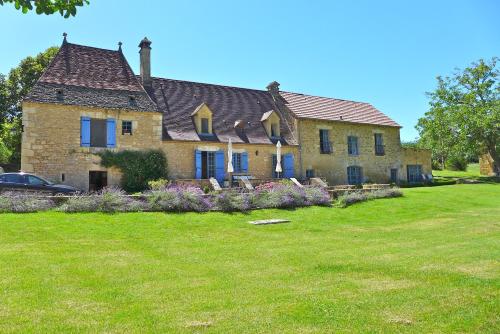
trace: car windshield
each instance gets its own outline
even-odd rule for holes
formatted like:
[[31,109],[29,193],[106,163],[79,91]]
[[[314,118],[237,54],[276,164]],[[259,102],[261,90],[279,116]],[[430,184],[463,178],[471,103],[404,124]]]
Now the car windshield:
[[28,183],[32,185],[40,185],[45,184],[52,185],[53,183],[42,178],[38,176],[27,174],[29,175],[26,175]]

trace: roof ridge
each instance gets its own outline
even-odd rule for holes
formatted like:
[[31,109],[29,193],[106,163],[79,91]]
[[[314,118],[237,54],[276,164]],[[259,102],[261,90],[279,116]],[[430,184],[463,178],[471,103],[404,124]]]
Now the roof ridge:
[[185,80],[167,78],[157,77],[152,76],[152,79],[156,79],[163,80],[178,82],[183,83],[187,83],[203,85],[214,86],[233,89],[241,90],[254,91],[268,93],[268,91],[267,90],[257,89],[242,87],[225,85],[210,83],[200,82]]
[[314,97],[328,99],[333,99],[341,101],[351,102],[365,104],[373,106],[371,103],[362,101],[358,101],[346,99],[331,97],[324,96],[314,95],[289,91],[280,91],[280,93],[288,93],[293,94],[306,96],[310,97]]
[[69,46],[70,45],[91,49],[99,50],[104,51],[115,52],[119,53],[119,50],[116,50],[103,48],[91,46],[79,44],[67,42],[65,44]]

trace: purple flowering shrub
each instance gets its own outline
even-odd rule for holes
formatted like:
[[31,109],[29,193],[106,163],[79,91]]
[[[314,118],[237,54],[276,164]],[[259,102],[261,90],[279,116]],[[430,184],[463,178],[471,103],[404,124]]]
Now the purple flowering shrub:
[[50,199],[44,198],[43,195],[31,193],[13,192],[5,192],[0,195],[0,213],[4,212],[23,213],[42,211],[51,209],[55,207],[55,203]]
[[147,193],[148,210],[153,211],[184,212],[189,211],[204,212],[210,210],[212,206],[212,204],[201,189],[197,187],[186,185],[171,185],[161,190],[153,190]]
[[327,190],[321,187],[313,186],[309,186],[304,188],[305,194],[306,194],[306,198],[309,204],[309,205],[313,205],[330,206],[332,201],[330,197],[330,195]]
[[235,191],[225,191],[220,193],[215,194],[212,198],[214,207],[220,211],[229,212],[233,212],[237,211],[241,212],[245,212],[253,208],[252,197],[251,193],[242,193]]
[[145,203],[127,196],[123,190],[115,187],[107,187],[95,194],[91,194],[75,195],[69,198],[63,205],[59,207],[60,211],[71,213],[76,212],[104,212],[108,213],[121,212],[133,212],[144,211],[146,207]]

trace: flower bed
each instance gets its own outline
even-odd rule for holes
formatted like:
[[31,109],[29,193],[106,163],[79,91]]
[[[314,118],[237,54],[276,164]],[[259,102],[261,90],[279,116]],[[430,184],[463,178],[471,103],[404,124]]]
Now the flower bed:
[[31,212],[52,209],[68,213],[77,212],[132,212],[147,211],[170,212],[203,212],[214,210],[228,212],[243,212],[255,209],[270,208],[292,208],[316,205],[331,205],[331,200],[327,191],[321,188],[312,186],[301,188],[291,183],[282,181],[266,183],[259,186],[252,192],[247,192],[241,189],[227,189],[222,192],[205,194],[199,187],[188,185],[176,185],[168,184],[157,186],[152,190],[138,195],[127,195],[122,190],[115,188],[107,188],[95,194],[81,194],[63,198],[51,198],[40,194],[14,193],[6,193],[0,194],[0,212]]

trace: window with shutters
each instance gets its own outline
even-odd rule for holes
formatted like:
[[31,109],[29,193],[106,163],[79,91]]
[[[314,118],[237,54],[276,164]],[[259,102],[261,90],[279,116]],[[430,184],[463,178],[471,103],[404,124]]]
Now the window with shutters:
[[242,168],[242,153],[233,153],[232,159],[233,158],[232,162],[234,171],[236,173],[240,173],[243,171]]
[[359,155],[358,144],[358,137],[354,136],[348,136],[348,154],[351,155]]
[[320,153],[323,154],[329,154],[333,152],[331,144],[329,137],[329,130],[324,129],[320,129],[319,131],[320,143]]
[[93,147],[107,147],[107,126],[106,119],[92,119],[94,118],[90,119],[90,146]]
[[375,154],[381,156],[385,155],[385,151],[383,141],[383,135],[380,133],[376,133],[374,134],[375,148]]
[[358,185],[362,183],[362,172],[361,167],[357,166],[349,166],[348,168],[347,166],[348,184],[353,185]]

